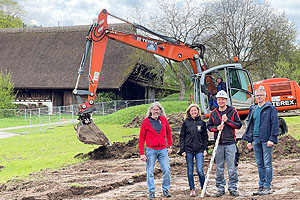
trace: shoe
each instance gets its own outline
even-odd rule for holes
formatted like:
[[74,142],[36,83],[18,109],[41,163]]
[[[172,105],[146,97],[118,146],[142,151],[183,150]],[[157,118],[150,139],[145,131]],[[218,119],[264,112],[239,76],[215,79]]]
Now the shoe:
[[262,186],[258,188],[258,191],[254,192],[253,191],[253,196],[259,195],[263,190],[264,188]]
[[205,196],[209,197],[210,195],[211,194],[207,192],[207,189],[205,192]]
[[265,188],[258,194],[261,195],[266,195],[271,194],[274,192],[270,189],[272,188]]
[[155,199],[155,192],[149,192],[148,199],[151,200]]
[[171,193],[167,190],[164,190],[163,192],[163,196],[166,197],[171,197]]
[[196,194],[195,190],[191,190],[190,196],[193,197],[197,196],[196,195]]
[[[206,190],[204,196],[208,197],[212,194],[208,193],[208,191]],[[204,190],[201,189],[199,194],[202,194],[202,191]]]
[[239,195],[239,192],[236,190],[232,190],[234,191],[230,191],[230,195],[236,197],[240,196]]
[[220,197],[224,195],[225,193],[226,192],[222,190],[218,190],[216,194],[216,197]]

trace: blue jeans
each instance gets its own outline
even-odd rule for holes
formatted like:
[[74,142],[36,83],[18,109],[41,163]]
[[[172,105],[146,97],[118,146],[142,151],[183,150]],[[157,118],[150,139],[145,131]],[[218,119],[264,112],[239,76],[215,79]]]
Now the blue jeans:
[[188,179],[190,190],[195,189],[194,180],[194,156],[196,160],[196,168],[202,190],[204,184],[205,178],[204,172],[203,169],[203,163],[204,159],[203,157],[203,153],[199,153],[195,154],[191,153],[186,153],[187,174],[188,178]]
[[228,189],[229,191],[233,191],[237,190],[238,179],[237,168],[234,163],[236,150],[236,144],[233,144],[229,145],[219,145],[217,149],[215,158],[216,166],[216,187],[217,187],[219,191],[225,191],[225,189],[226,181],[224,175],[225,163],[225,159],[227,164],[229,181],[228,182]]
[[163,191],[168,190],[169,190],[170,186],[170,166],[169,161],[168,152],[166,148],[161,150],[155,150],[150,148],[146,148],[146,155],[147,159],[146,161],[147,181],[148,191],[151,192],[155,192],[154,178],[154,174],[153,173],[156,161],[157,159],[159,163],[162,171],[163,173],[163,178],[162,187]]
[[254,141],[253,142],[253,147],[255,155],[255,157],[258,169],[259,177],[259,187],[270,188],[271,188],[271,184],[273,177],[272,157],[273,147],[267,147],[267,142],[260,142],[259,137],[253,137]]

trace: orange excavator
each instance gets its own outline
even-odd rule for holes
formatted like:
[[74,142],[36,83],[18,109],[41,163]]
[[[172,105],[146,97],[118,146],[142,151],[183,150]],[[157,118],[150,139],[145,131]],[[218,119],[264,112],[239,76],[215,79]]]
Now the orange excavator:
[[[87,144],[109,145],[110,143],[108,139],[104,134],[93,122],[90,115],[95,111],[94,104],[94,100],[96,96],[97,87],[101,71],[103,60],[108,39],[115,40],[166,58],[178,62],[189,60],[194,73],[197,74],[207,69],[206,68],[202,59],[205,49],[203,45],[199,44],[189,45],[173,38],[156,33],[140,25],[134,24],[108,13],[104,8],[99,14],[97,22],[92,25],[87,35],[85,50],[78,73],[77,83],[73,92],[80,104],[79,113],[79,122],[75,127],[79,140]],[[109,29],[107,21],[107,16],[111,16],[129,24],[135,28],[144,31],[161,39],[159,40],[133,34],[116,31]],[[91,58],[89,80],[89,91],[79,90],[77,89],[81,75],[83,74],[85,62],[88,54],[91,49]],[[88,95],[88,101],[83,104],[81,97],[83,95]]]
[[[226,84],[226,91],[229,95],[228,101],[228,105],[234,106],[238,111],[242,119],[247,118],[249,106],[254,103],[254,90],[252,81],[248,71],[242,68],[241,64],[236,62],[231,64],[220,65],[209,69],[206,66],[203,59],[205,48],[203,44],[187,44],[173,38],[156,33],[140,25],[131,23],[125,20],[108,13],[104,8],[100,13],[96,22],[91,27],[87,35],[85,49],[78,72],[78,78],[73,93],[80,104],[78,116],[79,123],[74,127],[77,133],[77,136],[80,141],[87,144],[110,145],[110,141],[105,135],[93,122],[91,115],[95,110],[94,103],[106,47],[108,39],[114,40],[171,60],[177,62],[188,60],[191,66],[193,73],[191,77],[194,84],[194,101],[201,106],[203,117],[208,118],[211,109],[209,96],[217,91],[217,78],[222,77]],[[151,35],[155,36],[160,39],[155,39],[125,32],[115,31],[109,28],[107,21],[108,16],[116,18],[130,25]],[[80,78],[84,71],[85,62],[89,52],[91,52],[91,57],[89,77],[89,91],[77,89]],[[88,101],[83,103],[81,96],[88,95]],[[299,98],[299,86],[292,89],[294,90],[298,89],[296,98]],[[296,103],[296,108],[300,107]],[[288,108],[283,109],[288,110]]]

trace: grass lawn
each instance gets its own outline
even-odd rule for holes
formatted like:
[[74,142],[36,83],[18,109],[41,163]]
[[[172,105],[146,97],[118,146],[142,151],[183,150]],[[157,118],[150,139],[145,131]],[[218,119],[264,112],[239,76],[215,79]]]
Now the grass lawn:
[[[52,123],[56,122],[60,122],[62,118],[62,120],[71,120],[73,116],[69,115],[60,115],[62,116],[56,115],[50,115],[50,120],[48,115],[41,115],[40,119],[37,115],[31,116],[27,115],[26,118],[26,123],[27,127],[29,125],[42,124],[46,124],[50,122]],[[0,128],[14,127],[19,126],[24,126],[25,124],[25,116],[23,115],[19,116],[15,116],[7,117],[0,116]]]
[[[93,116],[94,121],[95,123],[104,124],[126,124],[128,123],[134,118],[138,115],[146,115],[146,113],[150,105],[151,104],[143,104],[145,105],[140,105],[127,108],[111,114],[106,116]],[[168,101],[164,102],[161,102],[162,105],[166,113],[169,114],[177,112],[185,112],[185,111],[188,106],[188,101]]]
[[[43,132],[38,132],[2,139],[0,141],[1,150],[0,155],[0,165],[5,167],[0,170],[0,184],[14,178],[23,178],[30,173],[40,171],[38,170],[49,168],[55,169],[63,166],[81,162],[84,160],[74,158],[75,155],[79,153],[86,153],[98,147],[97,145],[87,145],[80,142],[77,138],[72,125],[66,125],[66,126],[53,129],[49,129]],[[106,133],[111,142],[121,141],[122,142],[126,142],[133,137],[124,137],[122,136],[135,135],[139,135],[139,129],[134,129],[124,128],[120,125],[116,124],[112,125],[105,124],[99,126],[102,131]]]
[[4,128],[18,126],[24,126],[25,120],[24,116],[18,116],[10,117],[6,117],[0,116],[0,128]]
[[284,117],[285,120],[288,126],[288,134],[289,134],[295,138],[295,139],[300,140],[300,116],[297,116],[293,117]]

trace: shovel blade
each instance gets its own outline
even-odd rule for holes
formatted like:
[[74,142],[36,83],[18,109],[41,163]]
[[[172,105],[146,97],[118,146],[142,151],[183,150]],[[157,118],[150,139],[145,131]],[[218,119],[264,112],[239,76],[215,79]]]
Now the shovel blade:
[[101,130],[92,122],[90,124],[82,125],[83,124],[79,125],[79,123],[76,130],[77,134],[77,138],[82,142],[86,144],[94,144],[98,145],[111,146],[111,142],[109,140]]

